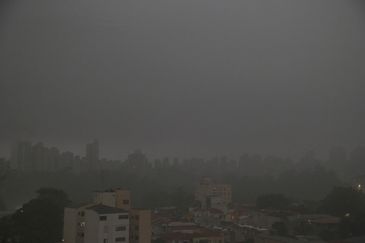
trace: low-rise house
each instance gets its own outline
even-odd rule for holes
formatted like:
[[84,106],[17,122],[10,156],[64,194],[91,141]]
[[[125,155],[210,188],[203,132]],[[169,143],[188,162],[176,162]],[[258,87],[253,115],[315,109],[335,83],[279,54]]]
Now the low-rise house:
[[161,236],[161,239],[167,243],[224,243],[224,236],[222,232],[211,230],[204,228],[200,227],[196,227],[189,230],[187,230],[171,232],[166,233]]

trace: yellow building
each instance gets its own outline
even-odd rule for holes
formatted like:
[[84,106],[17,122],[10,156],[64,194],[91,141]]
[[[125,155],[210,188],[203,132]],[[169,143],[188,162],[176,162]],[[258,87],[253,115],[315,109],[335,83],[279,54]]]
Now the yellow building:
[[131,200],[130,191],[128,190],[117,188],[119,189],[114,189],[102,191],[96,191],[94,195],[94,202],[98,204],[101,204],[106,205],[112,207],[116,207],[121,209],[128,210],[127,211],[131,209]]
[[130,212],[130,243],[150,243],[151,241],[152,234],[151,217],[151,211],[147,209],[131,209]]

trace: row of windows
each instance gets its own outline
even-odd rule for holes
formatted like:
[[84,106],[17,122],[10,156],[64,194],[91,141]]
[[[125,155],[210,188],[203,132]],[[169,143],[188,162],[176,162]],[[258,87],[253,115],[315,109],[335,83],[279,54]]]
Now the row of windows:
[[[116,239],[115,237],[115,242],[125,242],[126,240],[126,238],[124,237],[117,237]],[[108,243],[108,239],[104,239],[103,242],[104,243]]]
[[[119,214],[118,219],[128,219],[129,218],[128,215],[120,215]],[[107,220],[107,216],[103,215],[105,216],[99,216],[99,220],[102,221],[106,221]]]
[[126,226],[117,226],[115,230],[118,231],[125,231],[126,230]]

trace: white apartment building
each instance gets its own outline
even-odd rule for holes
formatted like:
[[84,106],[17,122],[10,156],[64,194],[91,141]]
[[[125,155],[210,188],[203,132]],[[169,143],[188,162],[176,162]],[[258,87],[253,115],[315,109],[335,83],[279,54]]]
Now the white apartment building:
[[64,229],[64,242],[67,243],[129,243],[129,216],[127,211],[121,209],[100,204],[90,206],[89,205],[73,208],[65,208]]

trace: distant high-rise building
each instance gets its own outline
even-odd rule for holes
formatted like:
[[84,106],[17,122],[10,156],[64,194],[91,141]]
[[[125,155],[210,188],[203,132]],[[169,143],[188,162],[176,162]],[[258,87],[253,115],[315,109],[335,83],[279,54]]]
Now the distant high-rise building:
[[94,140],[93,142],[86,145],[86,160],[89,164],[90,168],[90,170],[99,170],[99,144],[98,140]]
[[9,166],[8,161],[7,162],[4,158],[0,158],[0,180],[1,182],[1,178],[6,174],[6,170],[7,171]]
[[31,150],[32,155],[31,162],[32,164],[31,169],[34,171],[44,171],[48,172],[52,171],[56,171],[59,169],[61,161],[61,155],[58,149],[54,147],[50,148],[45,147],[42,143],[38,143],[33,146],[32,147],[32,152]]
[[33,169],[37,171],[46,171],[47,169],[46,150],[48,149],[41,143],[36,143],[32,148],[32,155],[33,165]]
[[150,166],[148,160],[148,159],[144,153],[140,150],[136,149],[133,153],[129,154],[127,159],[125,163],[126,166],[133,169],[142,169],[147,168]]
[[195,193],[195,197],[196,201],[200,202],[202,208],[214,208],[222,210],[225,210],[231,202],[232,194],[231,186],[227,184],[223,184],[215,183],[212,179],[208,178],[203,178],[200,182],[196,189]]
[[54,147],[47,149],[47,171],[57,171],[59,167],[60,161],[60,153],[58,149]]
[[60,158],[60,163],[58,165],[58,169],[61,170],[65,170],[72,171],[74,166],[75,159],[75,155],[71,152],[68,151],[66,152],[61,153]]
[[32,169],[32,145],[30,142],[26,141],[19,141],[14,144],[11,153],[11,161],[10,165],[11,169],[20,170],[28,170]]

